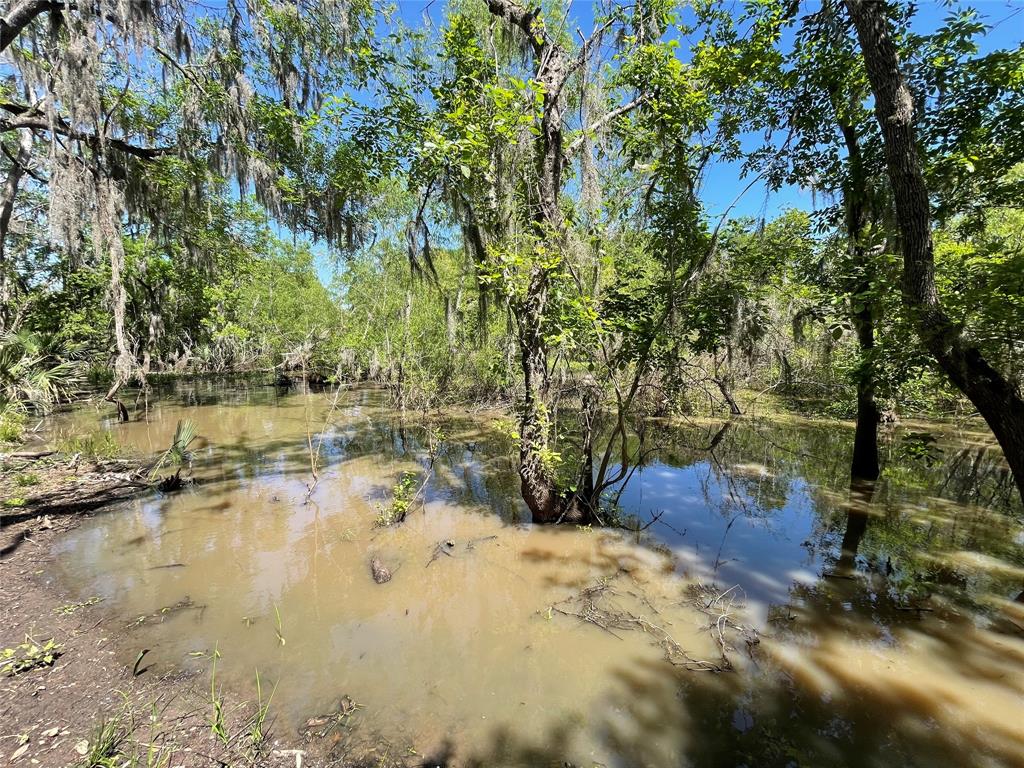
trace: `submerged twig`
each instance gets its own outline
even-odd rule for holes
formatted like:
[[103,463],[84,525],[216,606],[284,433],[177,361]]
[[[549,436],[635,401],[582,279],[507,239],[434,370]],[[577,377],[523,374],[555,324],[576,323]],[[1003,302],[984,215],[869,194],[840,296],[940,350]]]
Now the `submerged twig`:
[[[658,646],[662,648],[666,661],[674,666],[679,666],[692,671],[720,672],[730,670],[732,666],[725,654],[719,662],[703,660],[690,656],[665,628],[638,614],[633,613],[617,605],[609,604],[608,597],[621,595],[605,581],[584,589],[579,593],[549,606],[549,612],[573,617],[592,625],[620,640],[625,639],[614,630],[639,630],[655,638]],[[648,598],[644,596],[639,600],[654,610]],[[636,592],[629,591],[629,595],[636,598]]]
[[443,554],[449,557],[453,557],[453,556],[450,550],[454,547],[454,541],[450,540],[443,540],[445,541],[438,542],[430,558],[425,567],[428,567]]
[[339,383],[336,388],[330,407],[325,417],[323,426],[318,436],[316,449],[313,448],[312,437],[309,431],[307,418],[307,444],[310,454],[312,481],[307,487],[304,497],[304,504],[308,504],[311,496],[319,481],[319,458],[322,447],[324,435],[331,417],[336,409],[340,394],[344,387]]

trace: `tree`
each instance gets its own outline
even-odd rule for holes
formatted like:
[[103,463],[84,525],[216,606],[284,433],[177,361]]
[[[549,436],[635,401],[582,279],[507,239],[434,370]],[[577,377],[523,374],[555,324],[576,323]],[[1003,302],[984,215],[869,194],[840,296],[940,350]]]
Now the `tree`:
[[[369,194],[373,141],[343,141],[345,129],[360,127],[353,100],[327,103],[326,92],[336,92],[347,79],[363,89],[389,56],[375,42],[376,12],[370,3],[303,0],[279,6],[230,0],[222,10],[198,17],[187,4],[155,2],[124,3],[108,0],[86,3],[22,0],[10,4],[0,23],[0,48],[13,62],[14,79],[2,88],[0,133],[25,132],[36,136],[50,201],[47,217],[55,246],[77,252],[83,241],[91,243],[96,263],[108,262],[115,352],[113,383],[106,396],[126,419],[128,410],[116,399],[119,388],[134,377],[144,381],[144,367],[135,356],[127,325],[126,258],[122,232],[126,224],[145,225],[155,241],[184,244],[187,256],[200,257],[192,239],[203,226],[210,198],[225,194],[226,178],[233,177],[242,195],[251,190],[271,215],[294,230],[310,230],[333,244],[350,244],[363,234],[358,213]],[[8,211],[27,163],[12,160],[0,212]]]
[[[593,497],[592,464],[585,460],[581,468],[581,480],[572,491],[559,487],[552,463],[550,406],[551,386],[548,354],[552,292],[558,284],[573,280],[566,252],[571,242],[562,204],[565,168],[584,141],[565,142],[566,112],[572,79],[588,66],[605,33],[620,18],[610,17],[576,50],[571,49],[562,28],[550,22],[540,10],[512,0],[487,0],[487,9],[521,39],[531,58],[530,89],[536,96],[536,108],[531,127],[534,170],[527,179],[528,225],[522,245],[505,250],[492,264],[491,280],[500,281],[516,324],[523,389],[519,430],[519,471],[523,496],[535,522],[551,523],[566,519],[578,521],[591,518],[597,510]],[[581,130],[594,131],[640,104],[639,96],[606,113]]]
[[1024,500],[1024,400],[1016,387],[987,361],[978,348],[967,340],[945,312],[936,288],[931,206],[915,124],[915,99],[901,66],[884,4],[862,0],[845,0],[855,26],[875,100],[875,111],[882,135],[904,261],[903,288],[905,300],[924,344],[946,375],[974,405],[993,431],[1008,461],[1019,491]]

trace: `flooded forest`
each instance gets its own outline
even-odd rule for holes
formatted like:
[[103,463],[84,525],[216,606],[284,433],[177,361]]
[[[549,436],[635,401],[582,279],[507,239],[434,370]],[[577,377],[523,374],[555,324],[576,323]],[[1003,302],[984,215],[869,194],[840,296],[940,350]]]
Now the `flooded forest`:
[[1024,3],[880,0],[397,0],[0,0],[0,766],[51,768],[760,768],[1024,768]]

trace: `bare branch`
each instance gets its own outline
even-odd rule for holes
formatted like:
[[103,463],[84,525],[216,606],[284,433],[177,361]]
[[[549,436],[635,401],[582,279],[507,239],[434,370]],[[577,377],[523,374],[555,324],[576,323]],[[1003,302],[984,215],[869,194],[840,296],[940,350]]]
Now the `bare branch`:
[[24,0],[10,4],[6,14],[0,18],[0,52],[7,49],[20,34],[35,18],[48,11],[59,11],[69,6],[69,4],[60,0]]
[[614,18],[609,18],[600,26],[594,30],[588,38],[583,39],[583,35],[581,30],[577,29],[577,34],[582,38],[582,44],[576,58],[569,68],[567,73],[567,77],[578,68],[584,65],[591,52],[595,46],[599,46],[604,34],[614,21]]
[[609,123],[621,116],[633,110],[645,101],[646,97],[642,95],[625,104],[610,111],[597,120],[589,126],[581,130],[581,133],[569,144],[564,153],[567,158],[571,157],[583,144],[588,134],[594,133]]
[[120,152],[146,160],[153,160],[172,151],[172,147],[147,147],[135,145],[121,139],[101,136],[72,127],[64,118],[51,123],[45,114],[25,105],[8,102],[0,103],[0,109],[14,115],[12,118],[0,118],[0,133],[26,128],[34,131],[53,132],[84,143],[94,148],[104,144]]

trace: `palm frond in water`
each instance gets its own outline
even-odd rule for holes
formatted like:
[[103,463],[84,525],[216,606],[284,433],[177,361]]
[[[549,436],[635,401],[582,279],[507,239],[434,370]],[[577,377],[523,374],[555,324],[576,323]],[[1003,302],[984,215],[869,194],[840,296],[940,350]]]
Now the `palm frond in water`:
[[196,436],[196,424],[190,419],[178,420],[170,451],[174,456],[180,460],[184,458],[189,445],[193,442]]
[[151,476],[163,467],[169,464],[181,465],[188,459],[188,448],[196,437],[196,424],[190,419],[178,420],[170,447],[164,452],[150,471]]

